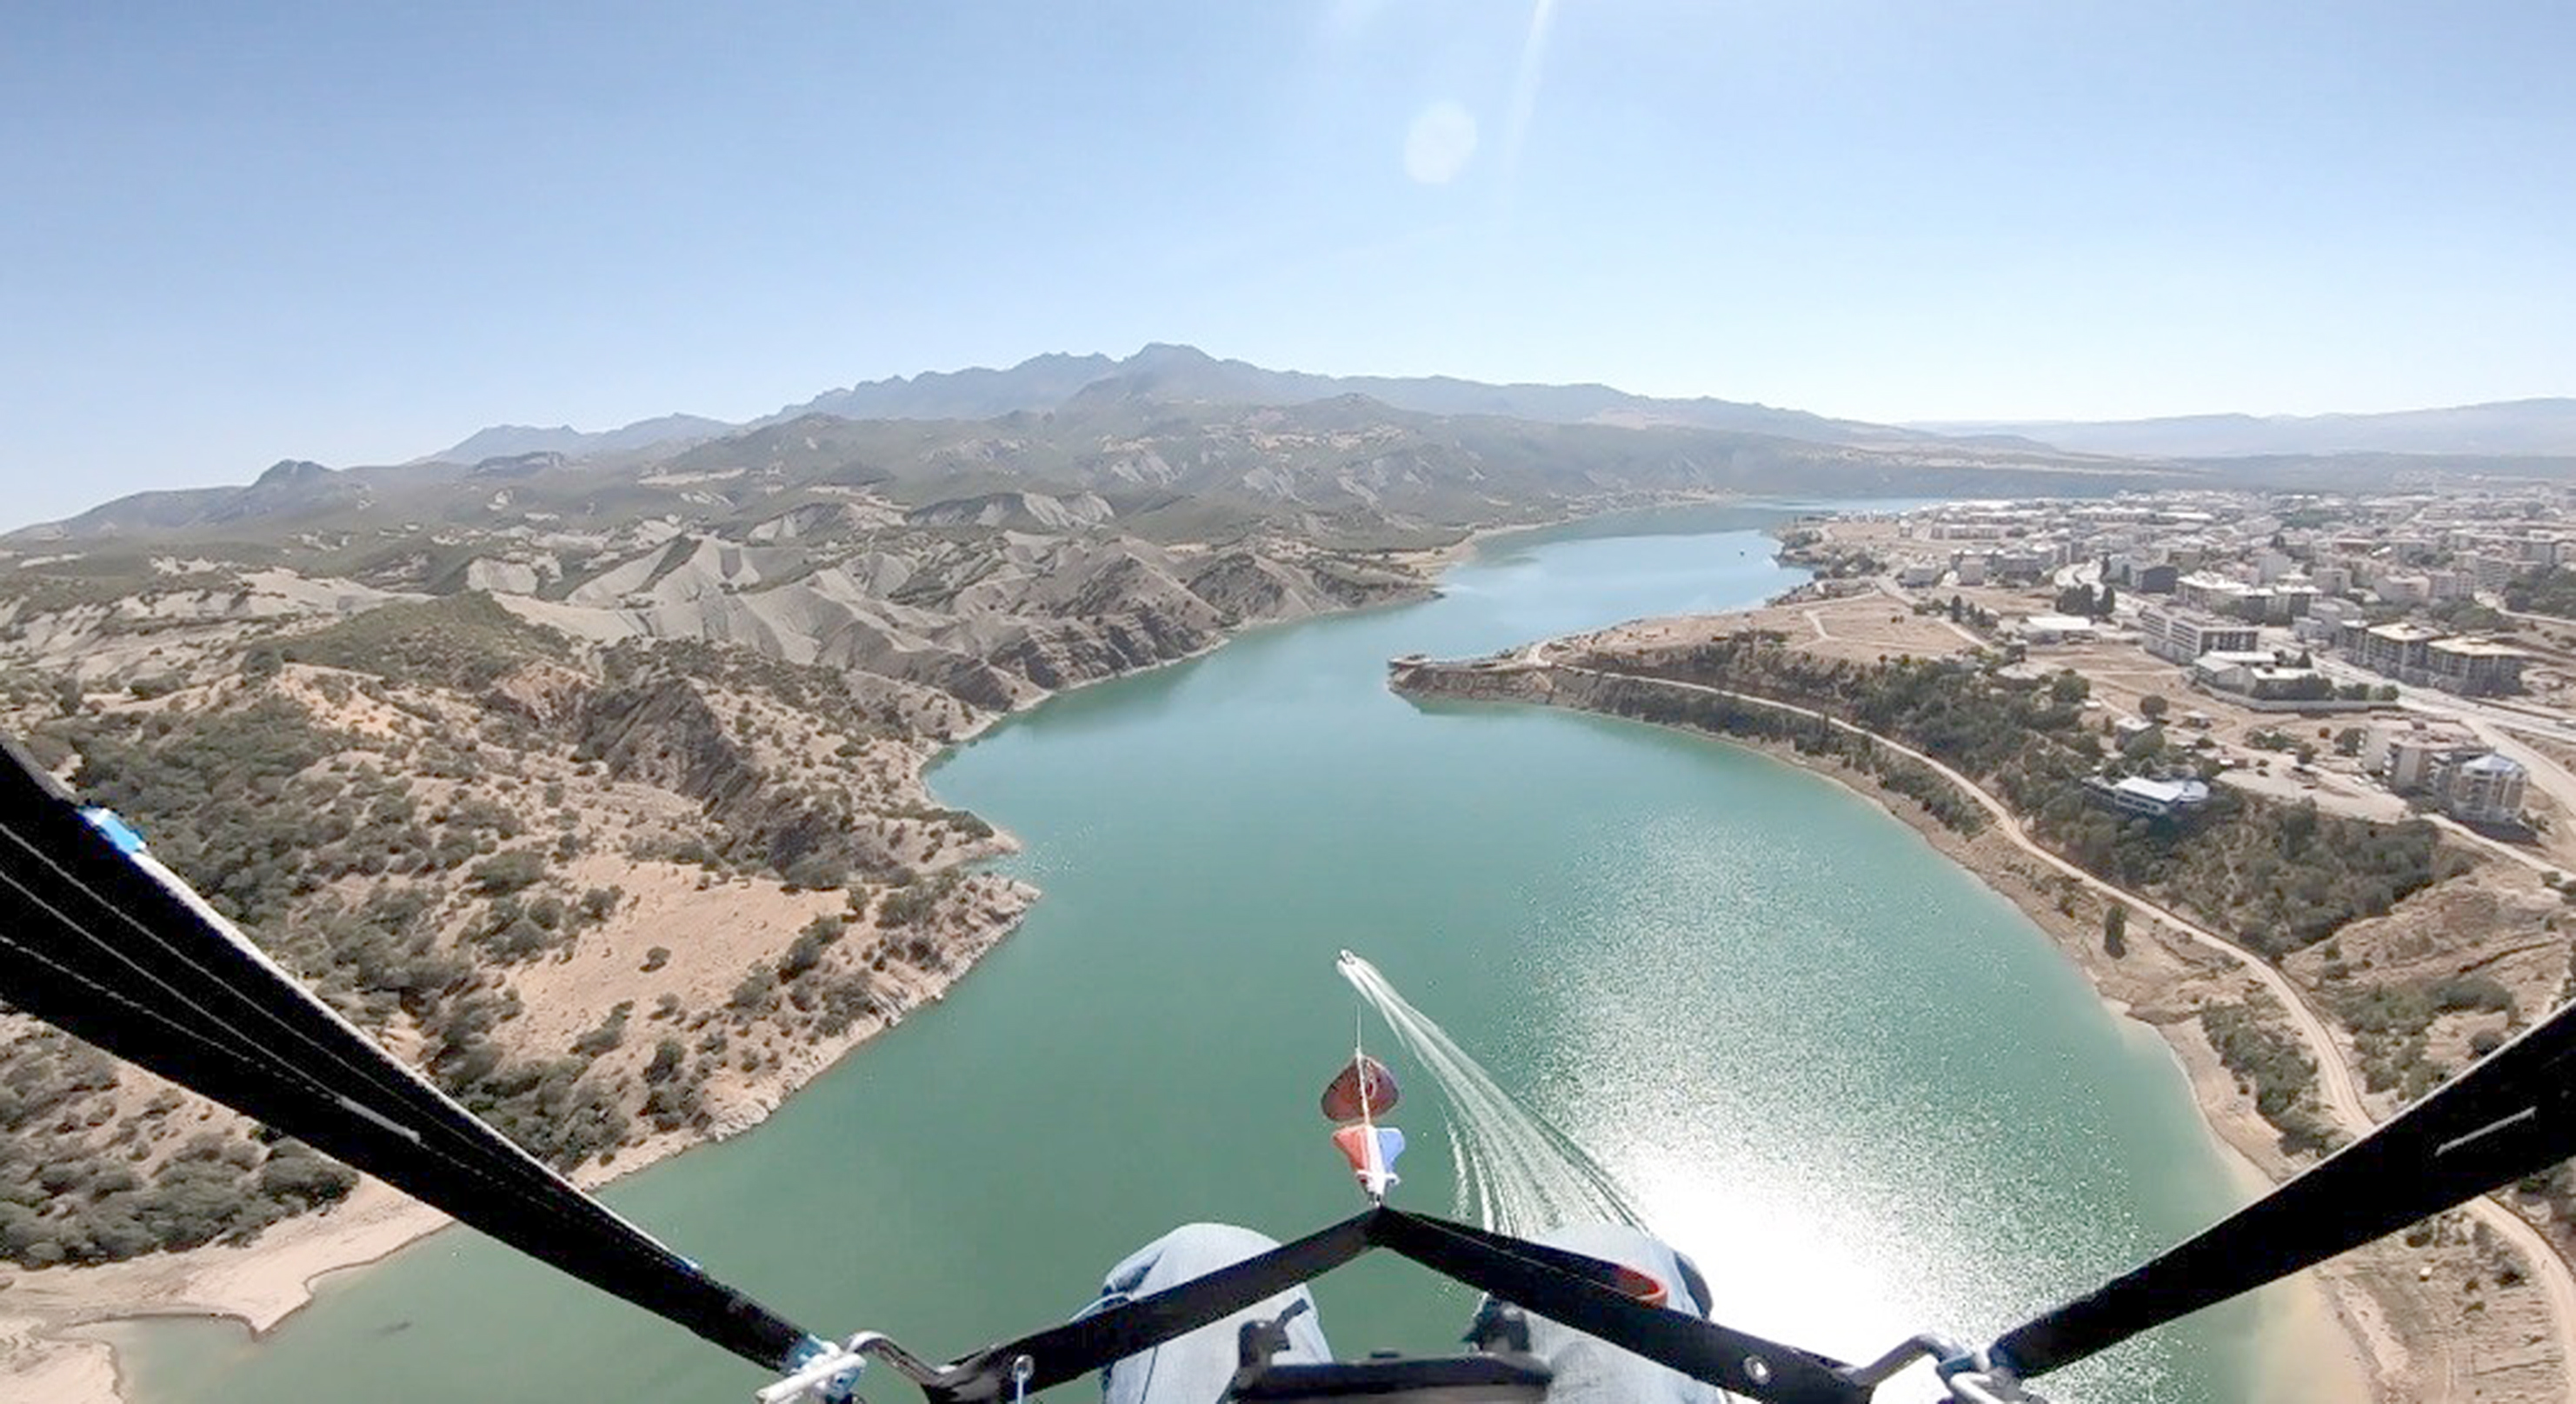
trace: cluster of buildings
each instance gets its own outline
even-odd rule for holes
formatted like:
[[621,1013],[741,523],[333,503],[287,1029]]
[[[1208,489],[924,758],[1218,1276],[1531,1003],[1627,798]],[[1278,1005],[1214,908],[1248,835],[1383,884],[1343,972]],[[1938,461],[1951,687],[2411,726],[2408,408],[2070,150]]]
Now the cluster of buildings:
[[[2365,710],[2396,697],[2392,684],[2428,688],[2480,699],[2522,693],[2556,657],[2547,633],[2530,649],[2495,637],[2497,596],[2519,578],[2557,567],[2576,571],[2576,493],[2540,488],[2342,497],[2175,492],[2092,501],[1950,504],[1906,514],[1891,554],[1902,584],[1924,589],[2016,584],[2117,593],[2092,616],[2034,611],[2008,626],[2023,645],[2037,649],[2132,639],[2149,654],[2184,669],[2193,685],[2249,710],[2310,713]],[[2525,767],[2465,730],[2419,719],[2373,729],[2363,763],[2394,792],[2467,822],[2502,826],[2520,821],[2530,777]],[[2208,788],[2197,779],[2101,776],[2090,782],[2096,803],[2121,814],[2161,821],[2184,820],[2208,801]]]
[[[2576,514],[2551,491],[2413,494],[2332,499],[2221,493],[2168,493],[2093,501],[1948,504],[1904,517],[1896,567],[1898,582],[1913,589],[2078,579],[2120,592],[2114,626],[2132,627],[2149,653],[2189,668],[2210,654],[2253,655],[2264,651],[2263,631],[2287,629],[2294,648],[2321,650],[2391,682],[2487,697],[2522,691],[2528,652],[2484,635],[2449,627],[2443,606],[2502,588],[2518,576],[2560,565],[2576,568]],[[2336,691],[2326,679],[2300,675],[2301,664],[2265,664],[2248,658],[2211,669],[2203,684],[2261,700],[2325,700]],[[2037,613],[2016,626],[2024,642],[2036,646],[2086,642],[2105,632],[2104,623]]]
[[2336,653],[2353,664],[2406,684],[2433,687],[2467,696],[2499,696],[2522,691],[2522,669],[2531,655],[2518,648],[2480,637],[2453,635],[2438,627],[2404,620],[2374,625],[2358,618],[2339,622],[2335,639]]
[[2489,748],[2464,729],[2420,719],[2378,731],[2373,737],[2368,763],[2397,794],[2424,797],[2454,818],[2473,823],[2510,824],[2520,821],[2529,780],[2526,766]]

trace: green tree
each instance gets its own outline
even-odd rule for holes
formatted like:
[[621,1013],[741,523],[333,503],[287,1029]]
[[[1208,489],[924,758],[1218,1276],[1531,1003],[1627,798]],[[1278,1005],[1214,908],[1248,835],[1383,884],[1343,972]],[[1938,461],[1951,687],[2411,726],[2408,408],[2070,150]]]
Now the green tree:
[[2105,911],[2103,919],[2103,950],[2114,958],[2121,958],[2126,953],[2125,936],[2129,915],[2129,908],[2125,903],[2115,901]]
[[2140,698],[2138,706],[2140,714],[2148,720],[2160,723],[2167,714],[2170,706],[2168,699],[2159,694],[2148,694]]

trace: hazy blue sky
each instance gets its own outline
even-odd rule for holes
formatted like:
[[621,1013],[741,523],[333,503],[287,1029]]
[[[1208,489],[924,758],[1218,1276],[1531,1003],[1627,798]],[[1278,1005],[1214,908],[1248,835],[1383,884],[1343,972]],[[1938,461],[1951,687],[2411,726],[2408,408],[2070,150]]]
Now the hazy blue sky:
[[606,426],[678,409],[740,419],[860,378],[1169,340],[1284,368],[1566,381],[1747,399],[1873,419],[2397,408],[2576,391],[2576,5],[2533,3],[1864,3],[1860,0],[1254,3],[766,6],[21,3],[0,26],[0,470],[24,521],[146,485],[243,480],[279,456],[382,462],[435,450],[492,421]]

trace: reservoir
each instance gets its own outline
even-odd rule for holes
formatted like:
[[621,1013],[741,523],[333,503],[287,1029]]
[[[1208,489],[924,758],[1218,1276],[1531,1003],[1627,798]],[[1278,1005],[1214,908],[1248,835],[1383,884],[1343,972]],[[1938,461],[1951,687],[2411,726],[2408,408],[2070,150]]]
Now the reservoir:
[[[611,1202],[722,1278],[819,1331],[881,1330],[936,1360],[1060,1319],[1087,1301],[1107,1264],[1176,1223],[1213,1218],[1292,1238],[1361,1207],[1315,1099],[1350,1047],[1356,1002],[1332,968],[1337,948],[1360,952],[1522,1098],[1585,1145],[1707,1273],[1720,1321],[1851,1359],[1925,1328],[1982,1340],[2210,1221],[2242,1199],[2160,1042],[2113,1018],[2027,919],[1880,810],[1828,782],[1761,755],[1612,720],[1526,708],[1412,705],[1384,689],[1389,656],[1468,654],[1641,615],[1743,606],[1795,582],[1760,531],[1780,509],[1709,508],[1503,537],[1451,572],[1438,601],[1257,631],[1195,662],[1073,692],[998,727],[941,764],[932,787],[1025,844],[1007,866],[1045,890],[1023,927],[951,991],[814,1083],[757,1131],[618,1182]],[[124,1329],[128,1383],[138,1404],[742,1399],[765,1380],[708,1345],[461,1231],[447,1231],[374,1268],[338,1277],[265,1343],[203,1322]],[[2248,1394],[2262,1312],[2240,1305],[2137,1342],[2047,1385],[2058,1400],[2220,1402]],[[1369,1258],[1317,1285],[1323,1324],[1340,1354],[1449,1348],[1473,1298],[1398,1261]],[[1407,1078],[1404,1205],[1452,1212],[1447,1140],[1429,1079]],[[879,1404],[918,1396],[882,1370],[867,1385]]]

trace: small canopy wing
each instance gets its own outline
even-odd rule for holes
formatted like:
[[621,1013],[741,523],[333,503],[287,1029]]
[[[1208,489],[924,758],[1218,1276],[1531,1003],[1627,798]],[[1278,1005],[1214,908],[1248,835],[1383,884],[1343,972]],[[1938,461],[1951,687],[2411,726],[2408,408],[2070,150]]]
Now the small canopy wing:
[[1400,1094],[1394,1075],[1383,1063],[1363,1053],[1357,1055],[1328,1085],[1322,1094],[1321,1106],[1324,1117],[1336,1123],[1356,1122],[1385,1114],[1397,1104]]

